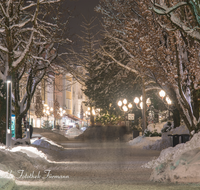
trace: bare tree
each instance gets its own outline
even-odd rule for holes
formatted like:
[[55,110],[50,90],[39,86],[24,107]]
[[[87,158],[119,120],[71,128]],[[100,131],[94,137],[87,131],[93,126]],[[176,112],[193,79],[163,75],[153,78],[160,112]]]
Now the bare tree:
[[[21,120],[29,109],[31,100],[37,86],[47,72],[52,72],[54,67],[53,62],[57,56],[57,49],[55,45],[60,43],[70,41],[67,39],[62,39],[57,36],[63,33],[59,27],[58,9],[54,7],[54,14],[51,12],[52,16],[49,16],[50,10],[53,5],[60,2],[60,0],[47,0],[27,1],[21,0],[17,1],[11,0],[6,0],[0,3],[0,19],[1,17],[0,26],[0,68],[1,66],[0,78],[5,81],[7,76],[12,76],[13,90],[13,105],[16,118],[16,138],[22,138]],[[21,98],[20,89],[23,83],[26,92]]]
[[[192,38],[200,42],[200,32],[199,28],[200,24],[200,19],[199,14],[200,16],[200,11],[199,6],[200,2],[199,0],[181,1],[162,1],[162,4],[160,0],[156,1],[151,0],[152,4],[153,11],[157,14],[161,16],[165,16],[173,25],[171,28],[167,23],[160,23],[162,27],[166,29],[167,30],[174,30],[178,29],[185,33],[187,36]],[[184,19],[186,15],[187,19]],[[185,15],[183,17],[182,13],[183,14]]]
[[[105,2],[102,0],[105,4],[107,9],[101,5],[96,8],[106,16],[106,23],[112,23],[111,30],[110,36],[116,39],[124,49],[139,65],[141,67],[150,71],[158,85],[165,89],[170,97],[174,100],[174,104],[179,110],[184,121],[190,132],[198,132],[200,128],[199,109],[199,105],[198,101],[199,95],[199,68],[200,70],[199,61],[199,43],[190,38],[192,37],[178,27],[174,27],[174,23],[168,21],[169,17],[172,18],[172,12],[175,11],[173,16],[180,18],[186,23],[194,26],[195,19],[191,24],[191,18],[197,19],[196,18],[190,9],[192,7],[178,6],[176,10],[174,8],[176,1],[164,1],[160,7],[163,11],[162,7],[173,7],[173,9],[168,9],[168,12],[159,18],[150,9],[152,5],[147,1],[133,1],[133,0],[118,2],[113,2],[112,6],[109,2]],[[132,66],[136,69],[137,65],[132,61]]]
[[[105,54],[110,57],[113,61],[122,67],[134,73],[138,76],[137,79],[140,79],[140,83],[142,88],[143,104],[143,124],[144,130],[146,127],[146,92],[150,90],[156,89],[160,89],[160,85],[156,85],[156,79],[154,75],[148,67],[146,67],[146,60],[148,59],[144,60],[144,56],[145,52],[141,49],[140,42],[140,37],[146,35],[149,29],[145,22],[141,22],[140,28],[137,28],[137,34],[136,31],[135,24],[143,19],[145,20],[142,16],[140,7],[137,1],[118,1],[120,2],[112,1],[106,1],[102,0],[96,8],[96,10],[104,15],[104,28],[106,32],[106,36],[111,39],[118,43],[118,46],[113,49],[113,52],[109,52],[105,51],[103,47],[102,48]],[[116,60],[113,55],[116,50],[121,48],[129,57],[129,63],[126,65],[122,64],[120,61]],[[138,34],[139,30],[141,32]]]

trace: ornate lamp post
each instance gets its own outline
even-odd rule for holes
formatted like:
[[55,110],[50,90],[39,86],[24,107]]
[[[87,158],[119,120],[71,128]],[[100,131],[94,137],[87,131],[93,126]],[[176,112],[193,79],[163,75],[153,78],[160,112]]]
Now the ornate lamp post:
[[49,127],[49,116],[53,113],[53,109],[51,106],[51,108],[46,104],[44,104],[44,107],[43,112],[45,116],[46,114],[47,120],[47,127]]
[[[61,121],[63,116],[66,112],[62,107],[60,107],[58,111],[58,113],[61,118]],[[63,126],[60,127],[63,128]]]
[[87,128],[88,126],[88,122],[90,118],[90,110],[89,109],[91,108],[88,108],[88,112],[87,110],[84,114],[84,116],[87,121]]
[[[134,103],[135,103],[137,108],[142,110],[142,114],[143,128],[143,132],[146,128],[146,119],[147,121],[146,116],[146,110],[143,109],[143,100],[141,95],[140,99],[137,97],[134,98]],[[146,103],[147,106],[149,107],[151,105],[151,101],[150,98],[147,98]],[[145,107],[146,109],[146,106]]]
[[[125,123],[126,121],[126,117],[125,114],[131,112],[133,107],[134,106],[130,103],[128,103],[127,99],[123,99],[123,101],[119,100],[118,103],[118,107],[119,105],[120,110],[124,112],[125,119]],[[131,117],[131,119],[130,119],[129,115],[134,115],[132,114],[128,114],[128,120],[134,120],[133,118],[135,117]],[[129,122],[127,126],[127,123],[126,123],[126,126],[130,127],[129,126]]]
[[168,110],[168,117],[170,117],[170,113],[172,102],[170,98],[168,97],[170,96],[167,96],[164,90],[159,91],[159,94],[162,99]]
[[130,102],[129,104],[128,102],[125,98],[123,101],[119,100],[118,103],[118,105],[122,111],[126,112],[131,111],[131,110],[133,106]]
[[[135,103],[137,108],[139,109],[143,109],[143,106],[142,97],[141,95],[140,99],[137,97],[134,98],[134,103]],[[151,105],[151,101],[150,98],[147,98],[146,103],[148,107]]]
[[67,112],[61,107],[60,107],[58,112],[61,117],[63,117],[63,115]]

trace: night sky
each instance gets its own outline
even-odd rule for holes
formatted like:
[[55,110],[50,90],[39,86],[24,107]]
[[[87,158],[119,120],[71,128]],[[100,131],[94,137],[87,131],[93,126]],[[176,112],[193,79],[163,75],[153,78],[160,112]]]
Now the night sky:
[[83,17],[80,15],[85,15],[83,16],[87,18],[85,19],[90,19],[92,17],[100,17],[100,15],[94,11],[94,7],[98,5],[99,1],[100,0],[65,0],[67,1],[67,5],[71,8],[69,9],[74,9],[75,7],[74,14],[74,18],[71,19],[70,25],[70,29],[71,33],[79,33],[80,29],[81,30],[80,26],[83,20]]

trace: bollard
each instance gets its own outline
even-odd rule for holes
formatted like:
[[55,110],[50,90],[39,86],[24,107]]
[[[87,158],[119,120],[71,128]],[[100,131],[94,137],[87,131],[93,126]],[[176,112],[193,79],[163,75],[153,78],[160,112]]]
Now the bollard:
[[6,148],[9,148],[11,145],[11,137],[12,135],[10,129],[7,129],[6,140]]

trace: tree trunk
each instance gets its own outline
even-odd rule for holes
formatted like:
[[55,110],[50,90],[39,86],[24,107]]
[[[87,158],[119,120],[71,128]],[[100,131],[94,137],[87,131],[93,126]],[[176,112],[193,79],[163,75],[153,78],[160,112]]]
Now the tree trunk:
[[180,126],[180,114],[178,109],[176,108],[172,111],[173,113],[173,115],[174,127],[175,128]]
[[199,90],[197,90],[193,89],[192,93],[193,99],[193,104],[192,102],[193,106],[192,104],[193,109],[193,113],[195,117],[197,120],[198,122],[199,114],[199,104],[198,97],[199,99],[198,95],[199,97],[198,93],[199,95]]
[[92,107],[90,105],[90,125],[93,126],[94,126],[94,116],[92,112]]
[[20,117],[19,116],[16,120],[16,127],[15,125],[16,133],[16,139],[18,139],[18,138],[22,139],[22,118]]
[[144,77],[142,77],[142,97],[143,107],[142,112],[143,114],[142,115],[143,119],[142,117],[143,125],[143,131],[147,128],[147,124],[146,111],[146,94],[144,82],[145,82]]

